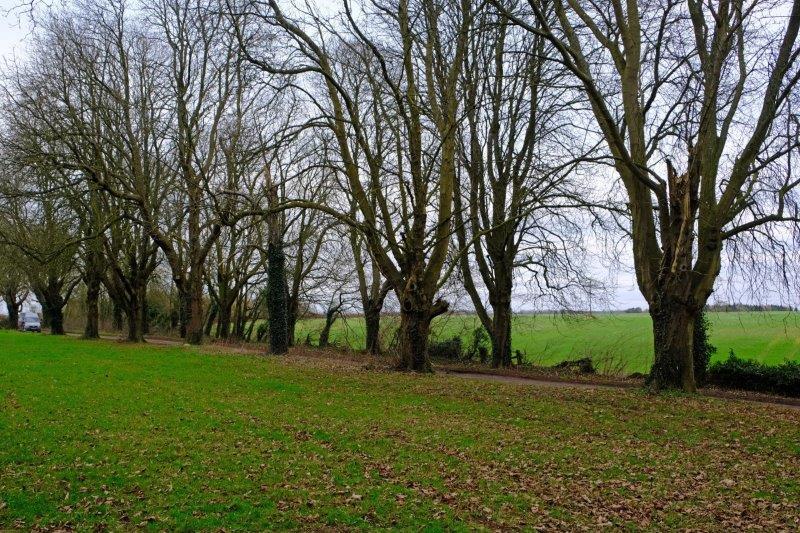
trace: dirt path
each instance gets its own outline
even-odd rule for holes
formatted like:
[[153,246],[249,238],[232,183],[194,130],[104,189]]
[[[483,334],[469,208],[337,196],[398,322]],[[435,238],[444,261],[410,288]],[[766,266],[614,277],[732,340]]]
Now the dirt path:
[[[634,388],[636,385],[628,383],[573,381],[561,379],[546,379],[534,377],[516,376],[466,371],[459,371],[447,368],[438,370],[441,374],[474,380],[544,388],[610,389]],[[698,392],[704,396],[724,399],[762,403],[774,406],[800,410],[800,399],[787,398],[743,391],[732,391],[716,389],[703,389]],[[264,355],[263,349],[242,345],[208,344],[202,346],[210,351],[243,354]],[[328,360],[333,353],[329,351],[312,349],[292,354],[292,361]],[[186,345],[182,340],[162,337],[147,337],[147,344],[159,346],[181,346]],[[343,363],[362,367],[371,361],[356,357],[344,357],[340,356],[335,358],[338,365]],[[122,341],[123,337],[111,335],[100,335],[103,340]],[[80,335],[73,333],[67,334],[76,337]]]

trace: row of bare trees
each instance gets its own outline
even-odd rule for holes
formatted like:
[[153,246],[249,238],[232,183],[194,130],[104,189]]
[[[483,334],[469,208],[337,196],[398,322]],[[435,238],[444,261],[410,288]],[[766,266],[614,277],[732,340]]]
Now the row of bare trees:
[[797,147],[796,91],[800,0],[402,0],[291,4],[268,0],[160,0],[133,8],[115,0],[87,0],[39,14],[26,59],[6,66],[2,96],[3,213],[0,230],[4,248],[3,299],[16,303],[27,288],[35,292],[54,326],[76,285],[86,287],[86,337],[98,336],[98,300],[105,292],[126,315],[129,341],[144,340],[148,290],[155,271],[165,267],[178,294],[180,333],[192,344],[214,329],[219,338],[241,337],[246,320],[268,319],[271,350],[280,353],[296,341],[294,330],[301,313],[316,304],[329,323],[346,308],[364,312],[367,350],[380,351],[380,312],[391,300],[401,315],[396,347],[402,368],[429,371],[428,342],[432,319],[452,309],[446,297],[457,286],[491,339],[493,365],[511,365],[513,302],[520,286],[559,305],[596,287],[592,258],[606,250],[631,254],[638,283],[653,320],[655,362],[650,377],[653,387],[694,389],[692,332],[726,259],[733,263],[794,246],[798,216],[791,162]]

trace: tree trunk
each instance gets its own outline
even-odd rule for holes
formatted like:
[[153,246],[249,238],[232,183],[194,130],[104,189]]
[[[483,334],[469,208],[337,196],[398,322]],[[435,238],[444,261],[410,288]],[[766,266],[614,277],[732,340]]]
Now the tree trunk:
[[320,334],[319,343],[319,348],[324,348],[328,346],[329,342],[329,337],[332,326],[336,319],[338,312],[338,308],[335,310],[330,310],[326,313],[326,317],[324,326]]
[[[211,337],[211,332],[217,318],[218,310],[218,305],[212,303],[209,311],[209,315],[206,321],[204,333],[207,337]],[[217,321],[217,327],[216,336],[219,337],[219,324]]]
[[99,339],[99,304],[100,286],[101,282],[99,276],[87,275],[86,286],[87,290],[86,297],[86,323],[83,337],[86,339]]
[[16,292],[7,292],[4,296],[8,312],[9,329],[16,329],[18,326],[19,314],[19,310],[21,306],[21,302],[17,300],[17,296]]
[[492,354],[492,367],[507,367],[511,366],[511,327],[512,315],[510,301],[510,297],[493,304],[493,319],[491,336]]
[[187,323],[186,338],[187,343],[194,345],[202,344],[203,336],[203,316],[202,293],[193,289],[189,302],[189,315]]
[[123,307],[115,300],[113,301],[112,320],[112,326],[115,331],[122,331],[123,327],[123,313],[124,315]]
[[135,288],[133,293],[130,298],[129,305],[126,311],[128,326],[128,332],[127,341],[132,342],[145,342],[146,326],[146,285],[142,284]]
[[290,296],[288,296],[287,328],[289,340],[289,346],[294,346],[296,342],[295,337],[297,317],[297,313],[298,303],[296,299]]
[[285,255],[280,243],[276,244],[271,242],[268,246],[268,266],[267,299],[269,327],[269,335],[270,353],[275,354],[282,354],[288,351],[289,342],[287,312],[287,296],[285,288]]
[[144,335],[144,326],[143,321],[144,315],[141,303],[138,298],[133,298],[127,312],[128,334],[127,341],[136,343],[145,342]]
[[140,288],[140,296],[142,316],[142,331],[144,335],[148,335],[150,332],[150,323],[148,302],[147,293],[147,282],[145,279]]
[[431,372],[432,369],[428,354],[428,340],[430,328],[430,312],[426,310],[410,309],[403,308],[401,312],[401,321],[399,333],[400,356],[402,369],[420,372]]
[[366,349],[370,354],[378,355],[380,351],[380,318],[381,308],[371,305],[366,307],[364,313],[365,317]]
[[51,335],[65,335],[63,312],[63,305],[59,305],[57,303],[49,308],[49,314]]
[[230,338],[231,330],[231,319],[233,302],[220,301],[219,305],[217,334],[219,338],[226,340]]
[[696,387],[694,375],[693,352],[693,331],[697,313],[687,306],[675,303],[667,303],[657,306],[651,306],[650,312],[653,326],[654,346],[655,359],[646,383],[655,390],[674,389],[681,389],[687,392],[696,392]]

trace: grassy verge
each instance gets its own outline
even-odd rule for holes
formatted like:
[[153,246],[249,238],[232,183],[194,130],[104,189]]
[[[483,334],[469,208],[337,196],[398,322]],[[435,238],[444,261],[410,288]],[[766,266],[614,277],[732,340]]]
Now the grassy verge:
[[650,397],[639,391],[544,389],[469,381],[457,377],[405,375],[292,356],[282,360],[248,355],[216,355],[181,347],[146,347],[0,331],[0,527],[9,528],[69,526],[78,528],[219,529],[394,527],[402,528],[457,529],[545,526],[566,529],[615,525],[650,528],[736,528],[756,524],[772,529],[800,527],[800,413],[777,407],[681,396]]

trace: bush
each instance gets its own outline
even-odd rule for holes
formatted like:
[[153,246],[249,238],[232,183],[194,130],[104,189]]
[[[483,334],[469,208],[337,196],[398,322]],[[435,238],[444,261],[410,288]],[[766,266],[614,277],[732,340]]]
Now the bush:
[[702,386],[707,382],[707,373],[708,365],[712,355],[716,353],[717,348],[708,342],[708,336],[710,324],[704,311],[701,311],[696,318],[694,328],[693,347],[694,374],[697,385]]
[[487,333],[483,326],[478,326],[473,331],[471,344],[464,354],[464,357],[471,360],[477,357],[483,362],[488,358],[488,342],[489,338]]
[[429,342],[428,348],[429,356],[432,358],[446,359],[453,360],[458,360],[462,358],[462,342],[460,337],[456,336],[448,340]]
[[800,397],[800,363],[788,361],[778,366],[770,366],[755,361],[738,358],[731,350],[728,360],[712,363],[708,369],[707,382],[719,387],[771,393],[794,397]]

